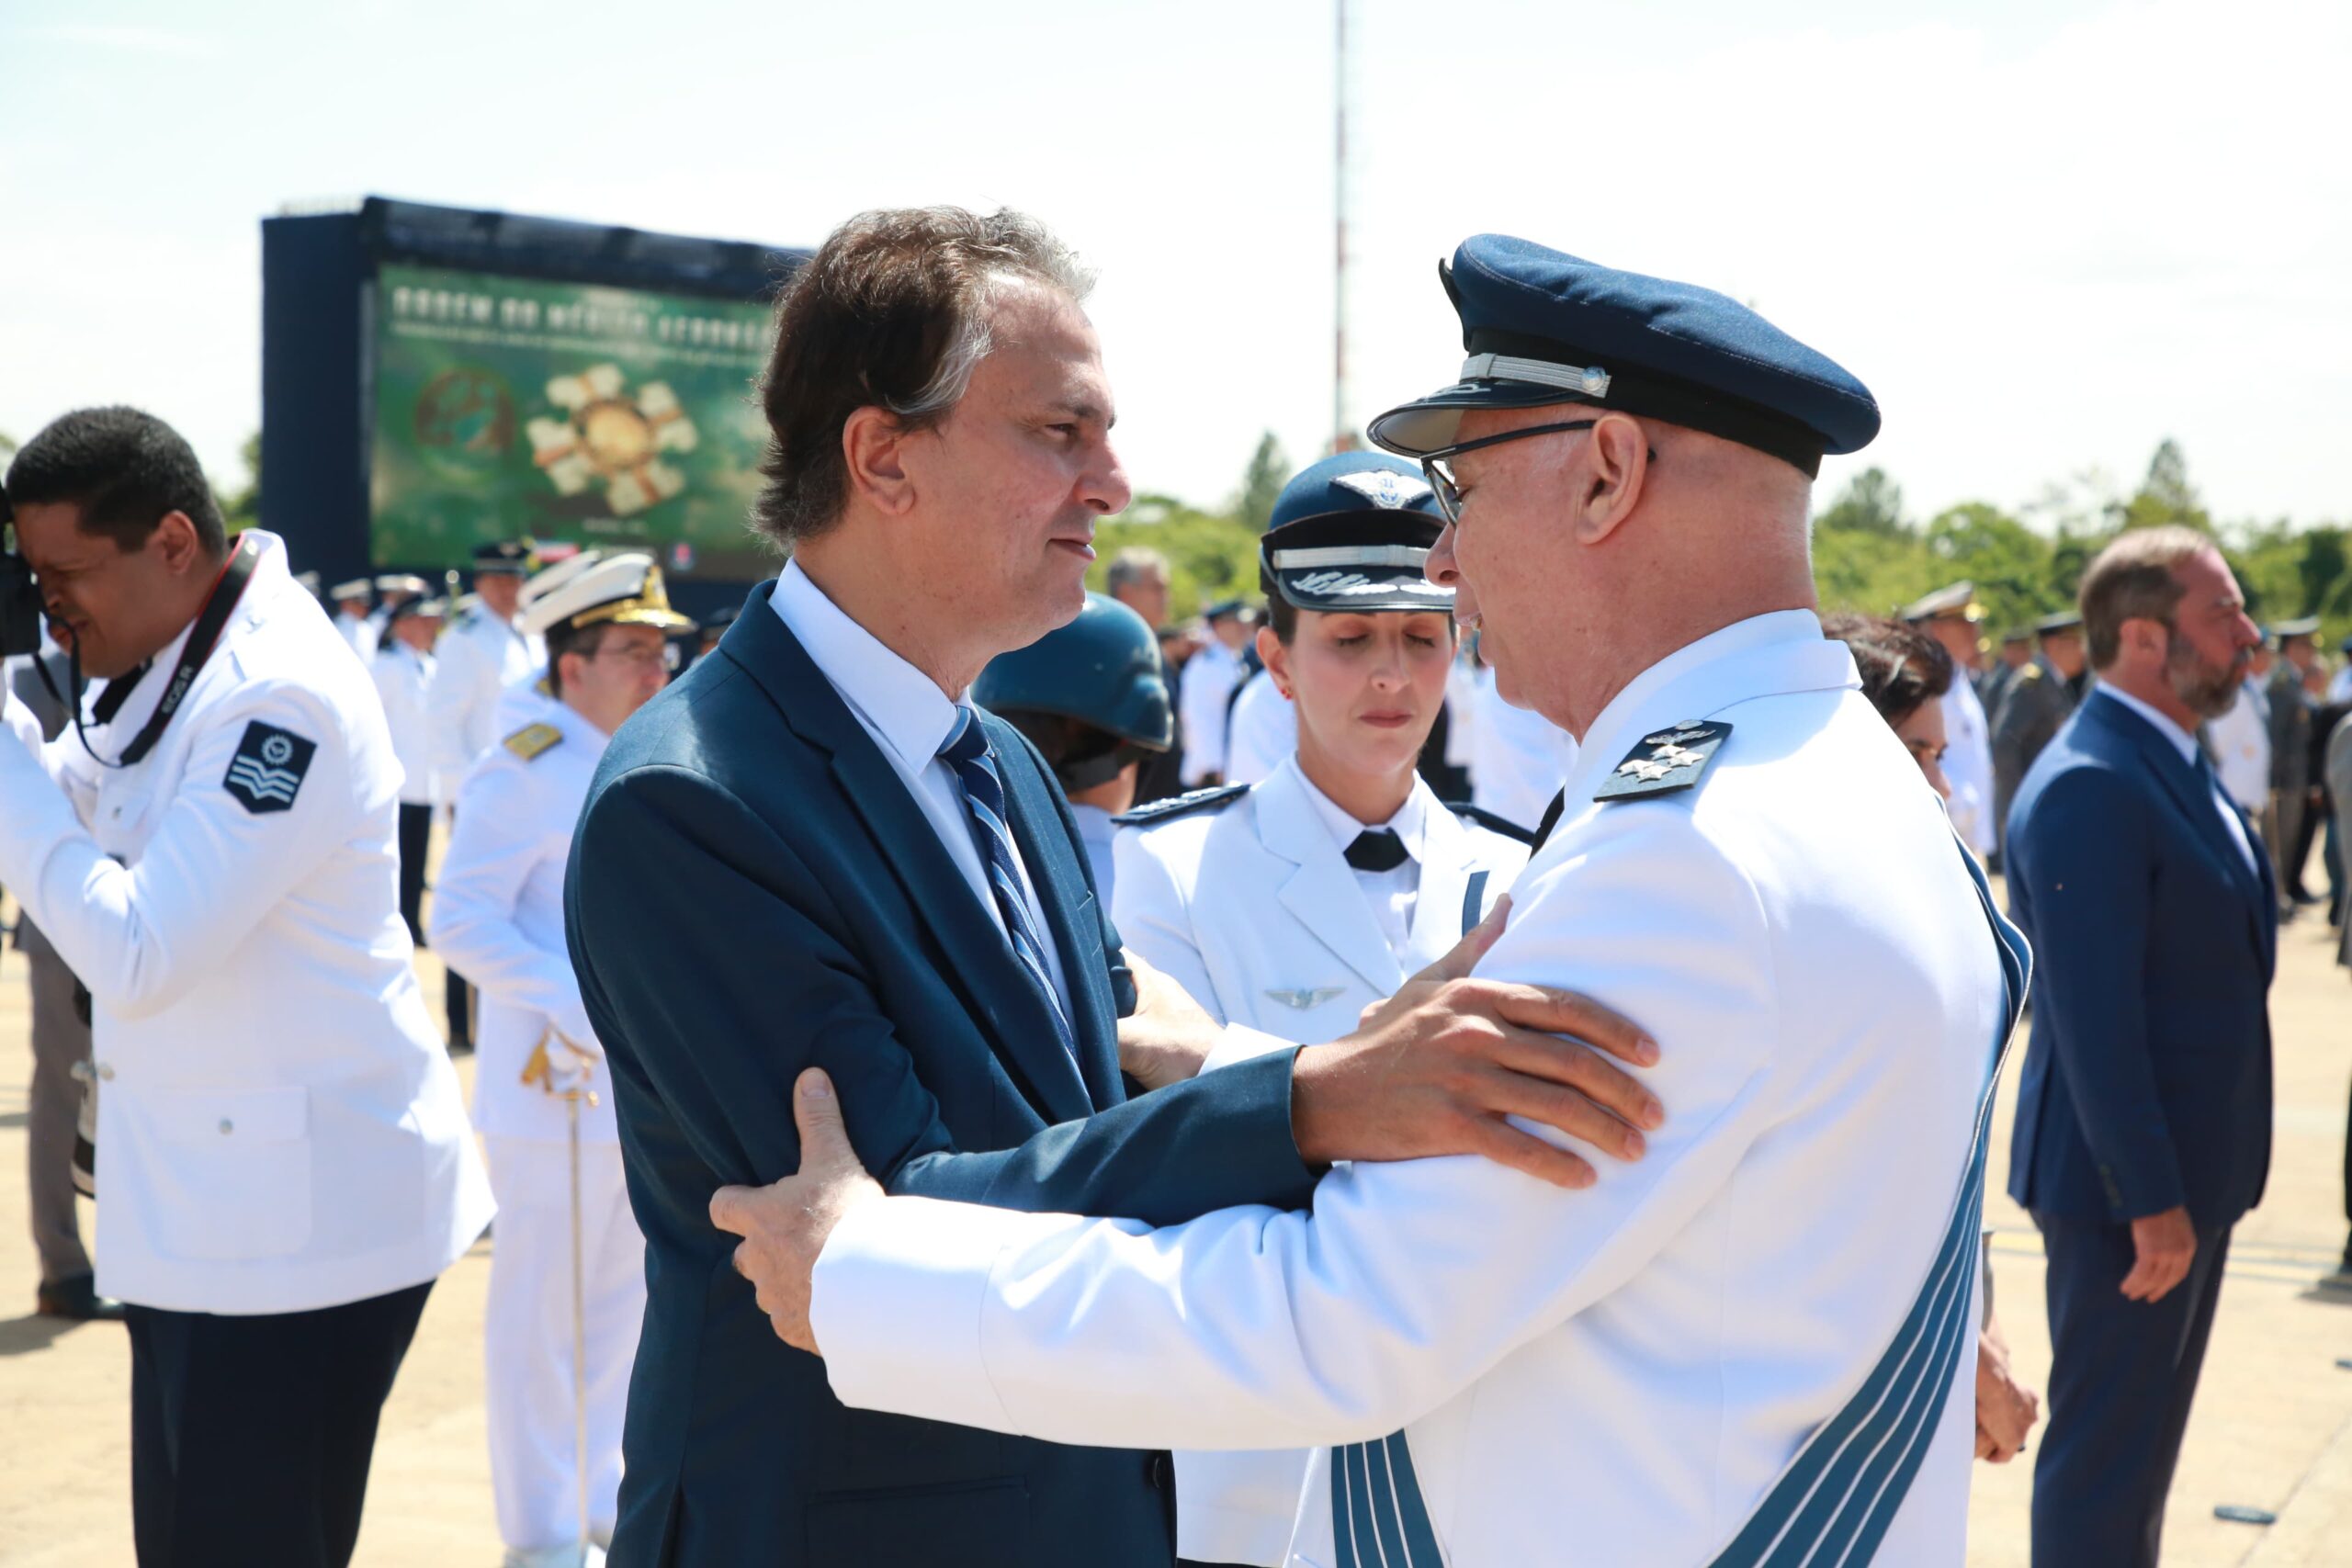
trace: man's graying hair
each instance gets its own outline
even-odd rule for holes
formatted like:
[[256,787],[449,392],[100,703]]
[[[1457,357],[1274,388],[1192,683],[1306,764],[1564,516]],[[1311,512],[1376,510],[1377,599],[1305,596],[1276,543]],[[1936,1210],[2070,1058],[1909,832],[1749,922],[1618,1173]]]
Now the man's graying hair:
[[1170,569],[1167,558],[1159,551],[1144,547],[1128,547],[1118,553],[1108,565],[1105,576],[1105,591],[1114,597],[1128,585],[1152,578],[1169,576]]
[[2129,530],[2107,546],[2086,570],[2078,594],[2092,669],[2107,670],[2120,654],[2121,624],[2131,618],[2154,619],[2173,630],[2175,614],[2186,591],[2175,570],[2201,553],[2219,549],[2212,538],[2180,525]]
[[1080,302],[1091,288],[1092,276],[1068,248],[1034,220],[1006,209],[986,217],[944,207],[866,212],[841,225],[789,282],[775,303],[775,343],[759,387],[772,437],[761,467],[766,483],[752,510],[755,530],[782,548],[819,536],[839,520],[847,494],[842,436],[847,419],[860,408],[880,407],[917,430],[935,425],[959,403],[979,362],[991,351],[997,288],[1007,281],[1025,279]]

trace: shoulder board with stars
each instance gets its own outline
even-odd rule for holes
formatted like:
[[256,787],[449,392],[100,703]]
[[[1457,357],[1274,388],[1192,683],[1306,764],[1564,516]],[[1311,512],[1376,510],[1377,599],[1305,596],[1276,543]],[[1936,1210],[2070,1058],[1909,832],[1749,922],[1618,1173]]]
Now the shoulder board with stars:
[[1219,810],[1250,788],[1248,784],[1232,784],[1198,790],[1148,804],[1114,817],[1114,823],[1120,826],[1137,826],[1157,824],[1204,810]]
[[1713,721],[1690,721],[1646,735],[1594,793],[1594,799],[1602,801],[1649,798],[1695,788],[1733,731],[1732,724]]
[[560,742],[563,734],[556,727],[537,722],[518,730],[505,738],[502,743],[509,751],[526,761],[535,760]]

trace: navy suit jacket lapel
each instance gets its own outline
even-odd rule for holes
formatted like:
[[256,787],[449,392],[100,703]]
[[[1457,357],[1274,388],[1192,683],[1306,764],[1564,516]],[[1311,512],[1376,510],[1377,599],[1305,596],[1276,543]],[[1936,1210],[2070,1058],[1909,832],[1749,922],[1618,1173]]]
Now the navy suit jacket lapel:
[[899,773],[768,603],[773,583],[755,588],[743,612],[723,637],[719,649],[763,687],[794,732],[828,754],[846,801],[861,818],[887,864],[946,954],[942,981],[955,988],[1035,1108],[1051,1122],[1084,1117],[1091,1109],[1079,1074],[1062,1049],[1044,998],[1019,967],[1002,933],[978,901]]
[[[2263,906],[2265,879],[2246,860],[2219,815],[2217,787],[2179,754],[2176,746],[2141,716],[2110,698],[2096,705],[2103,722],[2135,744],[2164,790],[2188,817],[2193,830],[2221,857],[2228,874],[2246,900],[2256,946],[2268,962],[2268,936]],[[2248,832],[2249,847],[2260,845],[2259,835]]]
[[1071,1022],[1086,1090],[1094,1108],[1108,1108],[1123,1100],[1115,1043],[1117,1021],[1104,960],[1102,915],[1078,860],[1079,852],[1052,797],[1057,787],[1041,773],[1019,733],[1001,720],[985,714],[982,721],[989,733],[1006,787],[1015,840],[1038,896],[1060,957],[1072,1010]]

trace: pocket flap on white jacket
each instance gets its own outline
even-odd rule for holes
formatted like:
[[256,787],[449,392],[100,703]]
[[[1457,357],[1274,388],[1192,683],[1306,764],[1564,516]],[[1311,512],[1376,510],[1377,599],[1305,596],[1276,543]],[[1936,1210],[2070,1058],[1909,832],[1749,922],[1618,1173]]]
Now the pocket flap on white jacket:
[[278,1143],[300,1139],[307,1132],[308,1090],[298,1085],[235,1090],[180,1090],[145,1096],[153,1122],[160,1136],[175,1142],[220,1144],[230,1139],[244,1143]]

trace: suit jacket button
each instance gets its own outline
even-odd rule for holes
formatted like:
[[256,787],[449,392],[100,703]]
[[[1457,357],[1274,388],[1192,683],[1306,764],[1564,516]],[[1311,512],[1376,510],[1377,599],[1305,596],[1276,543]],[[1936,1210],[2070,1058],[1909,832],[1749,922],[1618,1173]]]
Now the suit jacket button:
[[232,1121],[224,1117],[219,1123],[219,1133],[224,1135],[232,1134],[234,1129]]

